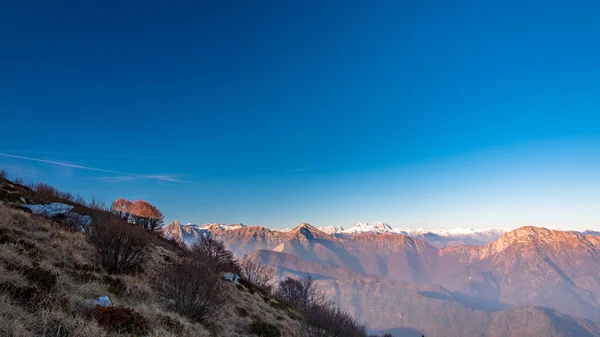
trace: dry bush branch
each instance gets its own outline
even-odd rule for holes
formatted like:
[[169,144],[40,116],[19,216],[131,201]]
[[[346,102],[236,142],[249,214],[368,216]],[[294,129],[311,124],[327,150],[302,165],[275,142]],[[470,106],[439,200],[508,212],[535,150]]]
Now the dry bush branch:
[[241,274],[242,277],[255,285],[268,291],[271,289],[277,277],[277,273],[276,269],[268,265],[262,264],[251,258],[247,258],[239,263]]
[[212,272],[204,263],[190,259],[184,259],[184,261],[173,263],[170,267],[166,268],[160,280],[161,284],[160,289],[162,293],[168,301],[168,307],[184,316],[201,323],[209,323],[215,320],[222,312],[227,304],[226,289],[217,275]]
[[140,228],[113,216],[106,216],[104,219],[96,220],[89,236],[90,243],[94,246],[97,259],[102,266],[109,274],[132,273],[140,272],[149,254],[149,238],[147,233]]

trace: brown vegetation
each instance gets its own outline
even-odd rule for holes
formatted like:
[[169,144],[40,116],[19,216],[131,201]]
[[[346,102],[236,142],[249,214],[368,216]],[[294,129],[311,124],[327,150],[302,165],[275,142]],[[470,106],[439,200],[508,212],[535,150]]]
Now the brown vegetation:
[[276,292],[277,296],[287,303],[300,309],[304,317],[303,326],[306,337],[318,337],[322,336],[341,337],[366,337],[366,327],[350,316],[347,311],[328,299],[321,289],[318,287],[310,275],[300,279],[289,278],[280,282]]
[[253,322],[250,327],[250,331],[251,333],[260,337],[280,337],[281,333],[280,329],[274,324],[267,323],[259,319]]
[[98,262],[109,274],[130,273],[135,273],[141,271],[149,253],[149,238],[147,233],[139,227],[128,223],[117,217],[106,215],[100,219],[96,220],[90,232],[89,239],[94,248]]
[[194,243],[190,248],[191,254],[196,258],[204,261],[208,267],[217,273],[226,272],[230,272],[239,274],[240,270],[237,262],[232,252],[228,250],[222,242],[211,237],[204,236],[204,237],[199,238],[198,242]]
[[202,323],[211,323],[221,314],[228,303],[226,293],[226,289],[224,285],[220,280],[218,275],[214,273],[201,261],[186,258],[180,262],[174,263],[170,266],[166,268],[160,280],[160,291],[164,295],[168,302],[168,306],[174,311],[195,321]]
[[242,277],[251,283],[256,285],[266,290],[270,291],[277,277],[277,273],[276,269],[272,267],[265,264],[259,263],[255,258],[249,257],[240,262],[239,265]]
[[[144,336],[159,337],[224,336],[239,337],[252,335],[252,324],[260,317],[261,321],[281,332],[281,336],[303,337],[298,311],[280,303],[267,292],[250,291],[248,287],[220,280],[212,267],[202,267],[182,274],[185,280],[201,280],[221,289],[222,310],[201,324],[173,310],[173,299],[165,296],[168,290],[161,285],[172,284],[169,275],[177,275],[172,271],[191,259],[191,255],[179,246],[159,237],[104,211],[73,202],[82,214],[91,214],[94,226],[86,233],[66,231],[61,223],[18,210],[18,199],[39,200],[34,190],[6,181],[0,181],[0,190],[11,192],[0,196],[0,336]],[[108,294],[114,306],[106,308],[96,307],[92,300]],[[124,269],[113,261],[140,261],[123,256],[144,256],[142,267],[137,262]],[[143,254],[139,254],[138,247],[144,247]],[[64,202],[56,199],[51,202]]]
[[105,327],[110,331],[122,333],[128,333],[135,336],[147,332],[149,323],[145,317],[129,308],[121,306],[102,307],[98,306],[92,310],[91,316],[102,326]]

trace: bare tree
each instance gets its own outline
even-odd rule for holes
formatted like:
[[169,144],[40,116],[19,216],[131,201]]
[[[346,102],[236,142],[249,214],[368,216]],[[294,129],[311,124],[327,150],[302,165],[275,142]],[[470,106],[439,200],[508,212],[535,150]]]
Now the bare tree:
[[306,337],[319,337],[323,336],[338,337],[363,337],[367,336],[366,328],[356,320],[344,309],[329,300],[325,300],[320,303],[314,304],[304,310],[304,315],[303,328]]
[[325,298],[321,291],[317,288],[313,278],[308,274],[304,279],[296,279],[289,277],[285,280],[280,282],[276,294],[283,300],[303,310],[311,306],[319,304],[323,302]]
[[199,259],[203,259],[212,270],[216,272],[231,272],[239,274],[240,270],[232,252],[228,250],[222,242],[209,236],[206,236],[199,239],[198,242],[194,243],[190,248],[191,253]]
[[188,258],[180,262],[174,263],[164,270],[161,279],[161,292],[168,301],[168,306],[173,310],[195,321],[202,323],[209,323],[216,319],[223,310],[227,304],[226,289],[220,280],[218,276],[214,273],[201,261]]
[[272,287],[277,277],[277,273],[276,269],[270,266],[260,263],[254,258],[248,257],[240,262],[239,266],[241,271],[241,276],[250,282],[266,290],[270,290]]
[[367,335],[365,327],[350,316],[346,310],[338,306],[326,297],[324,293],[319,289],[310,275],[302,279],[289,278],[279,283],[276,295],[284,301],[296,307],[302,312],[304,317],[303,324],[303,330],[306,337],[319,337],[323,336],[336,337],[366,337]]

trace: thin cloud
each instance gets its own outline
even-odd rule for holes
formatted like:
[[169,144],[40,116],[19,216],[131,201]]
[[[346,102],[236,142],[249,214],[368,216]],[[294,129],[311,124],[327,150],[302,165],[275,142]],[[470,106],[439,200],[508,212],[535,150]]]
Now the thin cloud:
[[314,167],[303,167],[305,168],[299,168],[290,170],[287,172],[298,172],[311,170]]
[[137,174],[104,169],[85,166],[72,164],[64,162],[55,161],[36,158],[27,157],[8,154],[4,153],[0,153],[0,156],[18,159],[45,163],[67,167],[86,170],[98,172],[108,173],[115,174],[132,178],[146,179],[150,179],[182,183],[190,183],[190,182],[177,179],[171,175],[143,175]]
[[111,158],[134,159],[138,159],[161,160],[167,160],[167,158],[161,157],[141,156],[119,155],[92,154],[84,153],[78,153],[56,152],[51,152],[29,151],[11,151],[13,150],[6,151],[6,150],[2,152],[15,153],[41,154],[48,155],[54,155],[77,156],[97,157],[104,158]]
[[152,179],[166,181],[182,183],[193,183],[191,182],[178,179],[176,175],[143,175],[135,176],[114,176],[96,177],[99,179],[115,182],[133,181],[143,179]]

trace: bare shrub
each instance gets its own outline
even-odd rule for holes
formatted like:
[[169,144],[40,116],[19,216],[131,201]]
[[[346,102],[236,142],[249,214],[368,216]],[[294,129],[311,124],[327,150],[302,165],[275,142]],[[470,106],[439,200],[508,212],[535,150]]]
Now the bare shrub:
[[276,294],[281,300],[299,309],[302,313],[304,317],[303,324],[303,329],[306,337],[318,337],[322,336],[341,337],[363,337],[367,336],[366,330],[365,326],[361,324],[350,316],[347,311],[327,299],[323,292],[319,289],[310,275],[302,279],[287,278],[286,280],[280,282]]
[[[31,197],[35,199],[37,202],[46,204],[54,202],[73,203],[75,202],[75,198],[72,193],[67,192],[63,192],[48,184],[41,182],[36,183],[30,183],[26,185],[35,193]],[[17,183],[16,179],[14,183]]]
[[7,179],[8,175],[6,170],[2,169],[0,171],[0,179]]
[[190,259],[184,259],[183,261],[174,263],[165,269],[160,279],[161,283],[161,292],[168,301],[168,307],[172,310],[177,312],[193,320],[204,324],[213,322],[223,311],[227,304],[226,288],[217,275],[210,270],[204,263]]
[[255,320],[250,326],[250,331],[251,333],[260,337],[281,337],[281,331],[279,327],[273,324],[265,322],[261,320]]
[[289,304],[303,310],[315,305],[320,305],[325,299],[325,297],[315,284],[313,278],[308,274],[304,279],[296,279],[289,277],[285,280],[281,281],[277,289],[276,294],[280,299]]
[[109,274],[134,273],[141,271],[144,262],[147,258],[149,254],[149,241],[148,234],[140,228],[113,216],[106,216],[96,220],[90,232],[89,239],[95,249],[96,257],[98,261]]
[[251,258],[247,258],[240,262],[239,265],[242,277],[253,284],[266,290],[270,290],[275,282],[277,276],[277,272],[275,268],[264,264],[259,263],[256,259]]
[[79,193],[78,195],[74,197],[74,202],[77,204],[82,205],[86,205],[86,202],[84,198]]
[[111,208],[106,205],[105,201],[96,200],[95,198],[92,198],[86,205],[88,208],[101,211],[109,211],[110,209]]
[[363,337],[367,335],[365,326],[361,324],[353,318],[350,315],[345,309],[341,308],[330,301],[325,301],[318,304],[314,304],[303,311],[304,315],[304,329],[306,337],[319,337],[324,335],[334,337]]
[[204,260],[207,265],[215,272],[230,272],[239,274],[240,270],[232,252],[225,248],[224,243],[211,237],[203,237],[191,246],[190,251],[196,258]]
[[60,192],[52,186],[42,182],[32,183],[28,185],[35,193],[36,200],[42,203],[49,203],[56,202],[59,197]]
[[25,183],[23,179],[19,177],[15,177],[13,180],[13,183],[17,185],[25,186]]

